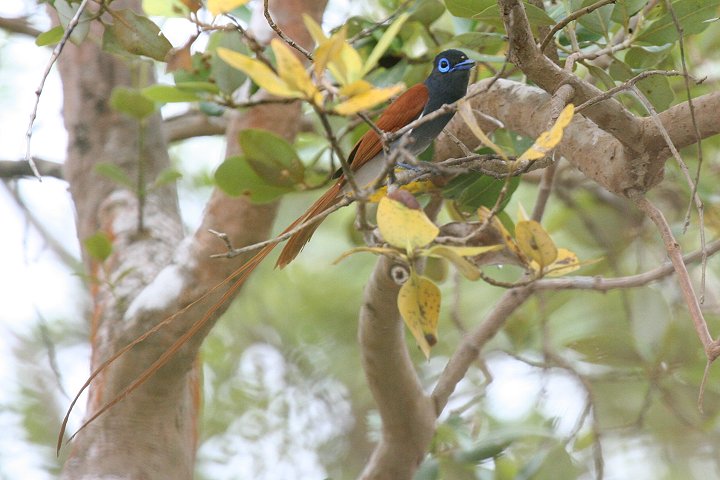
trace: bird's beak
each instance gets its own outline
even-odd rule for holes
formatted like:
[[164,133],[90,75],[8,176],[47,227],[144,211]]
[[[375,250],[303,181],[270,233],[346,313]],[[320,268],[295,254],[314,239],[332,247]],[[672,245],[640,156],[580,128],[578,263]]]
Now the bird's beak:
[[475,64],[475,61],[471,59],[468,59],[455,65],[451,70],[451,71],[464,70],[468,70],[472,68]]

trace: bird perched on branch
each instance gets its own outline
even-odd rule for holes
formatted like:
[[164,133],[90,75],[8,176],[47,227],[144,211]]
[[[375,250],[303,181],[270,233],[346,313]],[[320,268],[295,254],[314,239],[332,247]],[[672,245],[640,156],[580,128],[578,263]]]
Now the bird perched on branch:
[[[395,132],[419,118],[435,111],[445,104],[451,104],[463,97],[466,93],[471,69],[475,63],[459,50],[450,49],[442,52],[434,58],[432,72],[423,83],[417,84],[407,90],[387,107],[376,122],[376,127],[385,132]],[[353,179],[360,188],[367,186],[381,174],[385,167],[385,157],[382,140],[375,130],[371,129],[356,143],[349,156],[348,163],[353,173]],[[427,149],[451,119],[455,112],[450,112],[438,116],[409,131],[409,140],[407,148],[412,154],[418,155]],[[310,206],[308,210],[282,232],[286,233],[337,204],[343,197],[347,188],[347,178],[341,174],[335,184],[324,194]],[[316,230],[321,222],[316,221],[295,233],[289,238],[275,265],[281,268],[287,265],[297,256]],[[262,249],[241,268],[244,277],[250,273],[274,248],[276,244],[271,244]]]

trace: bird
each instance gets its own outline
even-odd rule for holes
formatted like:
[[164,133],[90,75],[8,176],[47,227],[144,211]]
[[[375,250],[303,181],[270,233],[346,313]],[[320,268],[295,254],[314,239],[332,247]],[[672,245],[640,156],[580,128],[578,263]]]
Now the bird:
[[[425,81],[411,87],[393,101],[383,112],[375,123],[379,130],[390,133],[395,132],[417,119],[434,112],[445,104],[451,104],[465,96],[470,78],[470,71],[475,64],[463,51],[450,49],[441,52],[434,57],[432,71]],[[363,188],[378,177],[385,167],[385,154],[381,138],[374,129],[370,129],[356,142],[347,160],[357,186]],[[326,211],[341,201],[348,191],[348,180],[342,172],[338,171],[336,182],[301,215],[279,235],[284,235],[308,220]],[[428,148],[455,114],[453,110],[423,123],[410,131],[406,149],[417,156]],[[317,221],[301,229],[289,237],[276,262],[276,267],[283,268],[293,261],[310,239],[321,222]],[[264,259],[278,243],[271,243],[260,250],[232,275],[241,283]]]

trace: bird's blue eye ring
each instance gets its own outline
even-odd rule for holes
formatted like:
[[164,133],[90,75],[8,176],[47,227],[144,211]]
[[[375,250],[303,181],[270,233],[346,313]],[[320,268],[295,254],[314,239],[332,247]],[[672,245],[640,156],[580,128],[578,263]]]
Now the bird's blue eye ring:
[[441,58],[438,63],[438,69],[441,73],[445,73],[449,71],[450,69],[450,62],[445,58]]

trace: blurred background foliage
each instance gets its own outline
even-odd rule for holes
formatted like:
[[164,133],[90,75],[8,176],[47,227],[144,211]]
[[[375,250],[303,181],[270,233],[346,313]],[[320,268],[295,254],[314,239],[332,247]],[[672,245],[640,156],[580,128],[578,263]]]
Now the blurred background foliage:
[[[593,478],[624,479],[720,479],[720,394],[718,366],[712,366],[700,412],[697,401],[706,360],[674,278],[668,277],[644,287],[600,293],[588,291],[542,291],[517,311],[459,386],[439,422],[432,448],[416,479],[552,479]],[[328,219],[296,262],[280,273],[266,261],[207,340],[203,349],[205,402],[197,476],[204,479],[354,478],[364,465],[380,424],[361,369],[356,336],[356,320],[365,282],[376,259],[358,254],[333,267],[330,262],[360,241],[353,232],[354,213],[347,208]],[[347,23],[350,38],[406,6],[411,17],[368,79],[376,85],[413,84],[427,76],[429,58],[444,48],[461,48],[481,63],[477,78],[490,77],[503,66],[506,43],[494,0],[377,0],[350,7],[349,2],[330,2],[325,29]],[[610,195],[559,158],[554,188],[543,223],[557,244],[571,249],[583,260],[598,260],[576,273],[586,276],[619,277],[651,270],[667,260],[656,229],[627,201]],[[1,410],[20,419],[18,442],[34,451],[49,478],[60,468],[52,451],[62,410],[66,407],[67,376],[77,376],[86,354],[86,327],[79,314],[73,317],[41,318],[15,339],[12,364],[18,381]],[[618,1],[574,22],[555,38],[561,60],[575,49],[586,52],[606,47],[620,37],[629,38],[628,48],[576,66],[576,73],[605,90],[649,69],[682,70],[677,35],[664,2]],[[444,271],[440,340],[427,363],[408,334],[408,344],[428,391],[466,331],[479,324],[504,290],[483,283],[462,281],[455,271]],[[672,2],[686,34],[685,53],[691,74],[704,83],[690,86],[693,97],[716,90],[720,79],[718,1],[681,0]],[[190,104],[183,96],[181,104],[214,116],[233,106],[233,92],[247,79],[215,58],[211,51],[218,45],[241,48],[225,31],[211,34],[207,49],[193,53],[193,69],[160,76],[164,84],[213,81],[218,91],[196,84]],[[200,210],[215,181],[214,171],[222,151],[222,139],[188,139],[172,147],[188,232],[196,227]],[[685,252],[699,248],[699,221],[694,211],[686,233],[682,233],[690,192],[676,163],[670,160],[662,183],[649,194],[670,220]],[[703,140],[703,163],[697,190],[705,203],[705,229],[708,240],[719,237],[720,137]],[[328,144],[310,115],[294,147],[307,169],[319,178],[328,170]],[[659,112],[687,98],[682,77],[653,76],[638,84]],[[593,1],[565,0],[526,5],[534,29],[550,25]],[[720,265],[712,257],[707,265],[703,310],[712,333],[720,331]],[[286,195],[277,221],[278,231],[305,210],[318,192]],[[524,175],[506,210],[513,216],[519,203],[529,210],[535,202],[539,174]],[[343,119],[333,119],[347,152],[364,130]],[[531,140],[500,130],[493,139],[509,152],[521,152]],[[487,267],[486,274],[509,282],[519,278],[517,267]],[[378,27],[354,45],[365,58],[384,30]],[[681,154],[693,173],[699,167],[696,147],[687,147]],[[623,94],[618,97],[637,114],[647,113],[634,96]],[[241,22],[249,20],[248,6],[233,12]],[[154,92],[159,105],[165,103],[173,92]],[[522,73],[509,67],[507,77],[523,81]],[[689,271],[698,285],[701,269],[694,264]],[[164,29],[172,25],[166,17],[152,17]],[[12,65],[2,62],[3,75],[12,75]]]

